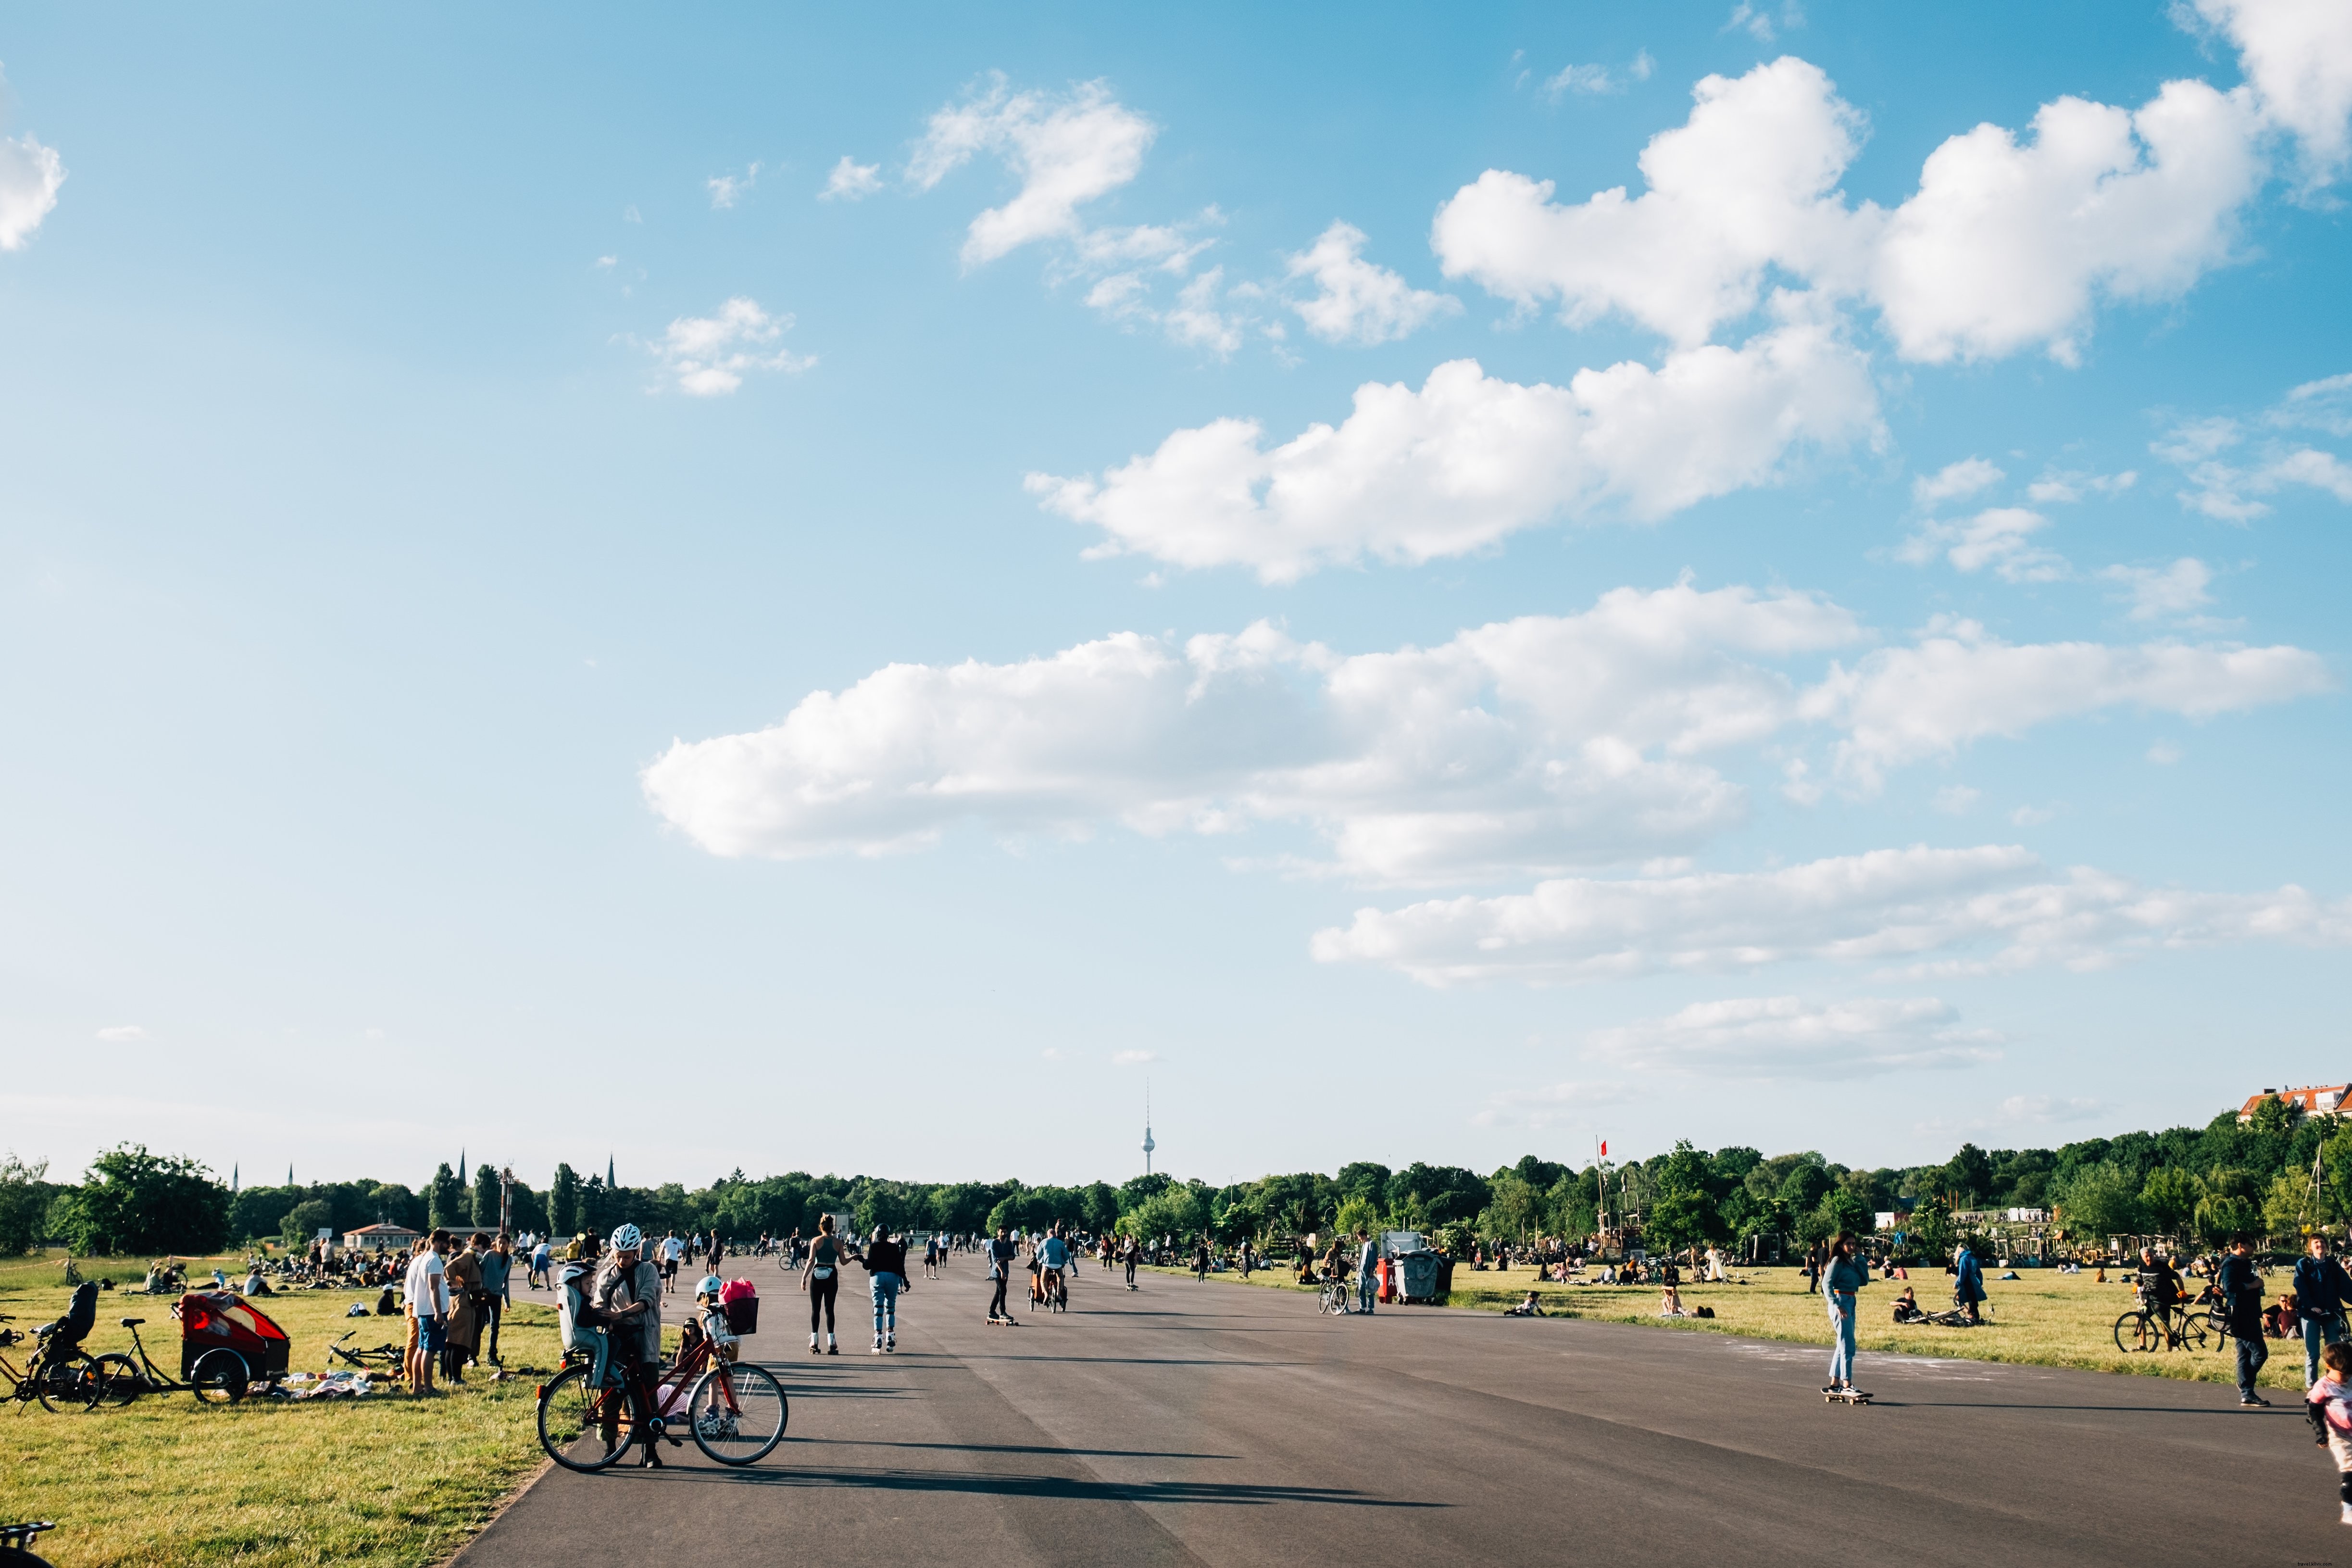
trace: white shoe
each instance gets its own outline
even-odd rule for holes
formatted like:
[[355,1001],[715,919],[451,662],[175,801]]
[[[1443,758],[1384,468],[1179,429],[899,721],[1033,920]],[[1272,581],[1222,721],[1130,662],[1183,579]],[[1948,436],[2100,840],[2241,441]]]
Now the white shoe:
[[2346,1525],[2352,1526],[2352,1503],[2343,1503],[2342,1508],[2341,1522]]

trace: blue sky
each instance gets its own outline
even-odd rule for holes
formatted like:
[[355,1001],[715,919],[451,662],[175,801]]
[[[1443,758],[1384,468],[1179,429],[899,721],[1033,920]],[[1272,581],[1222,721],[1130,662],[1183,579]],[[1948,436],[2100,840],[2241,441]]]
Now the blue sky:
[[1,834],[0,1019],[16,1152],[68,1172],[124,1137],[250,1171],[417,1178],[460,1146],[532,1173],[617,1152],[625,1181],[797,1168],[1059,1181],[1132,1171],[1148,1077],[1164,1167],[1216,1180],[1363,1158],[1469,1163],[1740,1142],[1888,1163],[2204,1118],[2255,1087],[2337,1079],[2352,871],[2340,826],[2351,458],[2352,21],[2313,0],[2206,0],[2199,6],[1513,10],[939,14],[885,26],[820,13],[15,11],[0,32],[0,475]]

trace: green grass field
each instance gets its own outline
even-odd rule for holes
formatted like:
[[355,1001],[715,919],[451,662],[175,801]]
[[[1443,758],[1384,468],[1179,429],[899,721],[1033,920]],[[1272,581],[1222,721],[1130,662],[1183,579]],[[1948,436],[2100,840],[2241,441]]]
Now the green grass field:
[[[1980,1328],[1897,1326],[1891,1321],[1892,1304],[1907,1283],[1930,1312],[1948,1307],[1951,1281],[1940,1269],[1915,1270],[1909,1281],[1876,1281],[1860,1297],[1857,1350],[2067,1367],[2231,1384],[2235,1374],[2230,1341],[2205,1351],[2126,1354],[2116,1349],[2111,1330],[2116,1318],[2135,1306],[2132,1290],[2110,1270],[2108,1284],[2095,1283],[2094,1274],[2062,1275],[2052,1269],[2021,1269],[2018,1281],[1988,1278],[1990,1321]],[[1547,1315],[1822,1344],[1832,1342],[1824,1309],[1793,1268],[1738,1269],[1738,1283],[1685,1286],[1681,1294],[1685,1308],[1707,1304],[1717,1315],[1712,1320],[1657,1318],[1661,1292],[1656,1288],[1536,1284],[1530,1268],[1477,1273],[1457,1266],[1450,1305],[1499,1312],[1535,1289]],[[2303,1388],[2301,1341],[2274,1341],[2261,1381],[2265,1387],[2298,1392]],[[1249,1283],[1293,1289],[1285,1272],[1256,1273]],[[2273,1280],[2273,1298],[2284,1287],[2284,1276]]]
[[[34,1403],[0,1408],[7,1435],[0,1474],[0,1520],[52,1519],[59,1528],[41,1539],[40,1552],[58,1565],[348,1564],[405,1568],[446,1560],[541,1462],[534,1429],[534,1378],[492,1384],[469,1368],[467,1385],[443,1397],[290,1403],[253,1398],[235,1406],[200,1405],[188,1393],[142,1396],[128,1408],[51,1414]],[[324,1371],[326,1344],[350,1328],[363,1347],[403,1339],[405,1323],[395,1318],[345,1319],[354,1293],[308,1290],[256,1302],[290,1334],[294,1370]],[[103,1293],[90,1352],[128,1351],[131,1335],[116,1320],[138,1315],[151,1359],[176,1377],[180,1349],[170,1299]],[[0,1307],[20,1330],[61,1316],[68,1299],[55,1258],[0,1264]],[[554,1310],[524,1296],[509,1318],[500,1348],[509,1368],[556,1366]],[[85,1277],[138,1281],[143,1262],[85,1260]],[[6,1352],[20,1369],[29,1345]]]

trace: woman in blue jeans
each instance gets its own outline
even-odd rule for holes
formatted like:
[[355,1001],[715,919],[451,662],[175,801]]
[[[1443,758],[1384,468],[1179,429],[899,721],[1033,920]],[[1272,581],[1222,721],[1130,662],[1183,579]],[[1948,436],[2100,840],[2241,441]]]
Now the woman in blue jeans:
[[1854,1239],[1843,1230],[1832,1240],[1829,1258],[1821,1276],[1821,1286],[1835,1339],[1830,1366],[1831,1383],[1823,1389],[1824,1394],[1856,1393],[1852,1378],[1855,1356],[1854,1324],[1857,1291],[1868,1282],[1868,1271],[1856,1258]]
[[872,1353],[895,1352],[896,1307],[899,1293],[906,1287],[904,1243],[888,1237],[887,1226],[877,1224],[860,1260],[868,1272],[874,1319]]

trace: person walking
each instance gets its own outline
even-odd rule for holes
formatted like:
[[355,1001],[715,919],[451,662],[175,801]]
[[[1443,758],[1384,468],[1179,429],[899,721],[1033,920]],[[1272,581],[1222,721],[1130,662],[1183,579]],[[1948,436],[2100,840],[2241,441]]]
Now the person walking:
[[686,1255],[686,1246],[672,1228],[659,1245],[665,1293],[674,1293],[679,1267]]
[[1123,1263],[1126,1288],[1131,1291],[1138,1290],[1137,1273],[1140,1252],[1140,1245],[1137,1237],[1131,1235],[1123,1238],[1119,1255]]
[[992,1291],[987,1321],[1011,1322],[1014,1321],[1007,1306],[1007,1291],[1011,1268],[1017,1257],[1018,1248],[1010,1237],[1008,1226],[999,1226],[992,1239],[987,1243],[987,1262]]
[[[810,1252],[810,1266],[803,1277],[802,1289],[811,1296],[810,1353],[838,1355],[835,1319],[841,1268],[846,1258],[845,1249],[834,1235],[834,1218],[830,1214],[820,1216],[817,1235]],[[827,1347],[820,1352],[818,1336],[821,1317]],[[709,1271],[716,1275],[715,1266]]]
[[2263,1319],[2263,1285],[2258,1270],[2249,1256],[2248,1241],[2243,1236],[2234,1238],[2218,1270],[2217,1285],[2226,1302],[2228,1331],[2236,1342],[2236,1373],[2242,1407],[2263,1406],[2268,1404],[2256,1391],[2256,1380],[2268,1357]]
[[2306,1389],[2319,1383],[2323,1346],[2346,1340],[2346,1307],[2352,1302],[2352,1279],[2340,1262],[2329,1255],[2329,1244],[2324,1233],[2308,1237],[2306,1256],[2296,1262],[2293,1283],[2305,1351]]
[[869,1290],[873,1310],[873,1342],[870,1353],[895,1352],[895,1317],[898,1297],[907,1284],[904,1244],[888,1237],[885,1226],[877,1223],[860,1260],[869,1274]]
[[1853,1375],[1855,1355],[1856,1292],[1868,1282],[1868,1269],[1856,1259],[1856,1245],[1851,1235],[1841,1230],[1832,1240],[1822,1279],[1822,1292],[1834,1340],[1830,1366],[1831,1383],[1823,1389],[1824,1394],[1856,1394]]
[[1192,1265],[1196,1277],[1196,1280],[1204,1281],[1211,1263],[1210,1245],[1204,1232],[1202,1237],[1196,1241],[1193,1251]]
[[1354,1236],[1359,1245],[1358,1273],[1359,1310],[1361,1315],[1370,1316],[1374,1311],[1379,1291],[1379,1244],[1360,1228]]
[[1970,1324],[1981,1324],[1980,1305],[1987,1298],[1980,1264],[1964,1239],[1958,1245],[1955,1257],[1955,1300]]
[[527,1279],[529,1288],[535,1290],[551,1289],[549,1272],[552,1260],[552,1251],[549,1239],[542,1236],[535,1242],[530,1253],[530,1265]]

